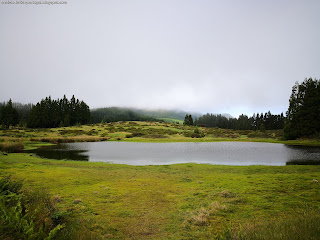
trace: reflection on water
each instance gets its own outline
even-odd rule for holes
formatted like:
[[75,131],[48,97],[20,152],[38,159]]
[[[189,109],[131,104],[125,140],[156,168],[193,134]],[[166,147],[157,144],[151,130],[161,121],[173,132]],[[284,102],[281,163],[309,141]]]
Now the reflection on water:
[[320,147],[304,146],[294,146],[286,145],[287,150],[290,154],[289,158],[286,164],[289,165],[320,165]]
[[145,143],[123,142],[92,142],[88,143],[74,143],[62,144],[53,147],[40,149],[31,151],[44,158],[76,160],[98,162],[107,162],[120,164],[137,165],[164,165],[190,162],[223,165],[269,165],[276,166],[298,164],[320,164],[320,147],[291,146],[280,144],[264,143],[242,142],[215,142],[195,143],[191,142],[185,143]]
[[68,160],[85,161],[89,161],[89,156],[85,154],[88,152],[87,150],[73,149],[67,144],[60,144],[56,146],[50,146],[42,147],[38,149],[25,151],[26,152],[30,152],[34,153],[40,157],[45,158],[51,159],[62,160],[66,159]]

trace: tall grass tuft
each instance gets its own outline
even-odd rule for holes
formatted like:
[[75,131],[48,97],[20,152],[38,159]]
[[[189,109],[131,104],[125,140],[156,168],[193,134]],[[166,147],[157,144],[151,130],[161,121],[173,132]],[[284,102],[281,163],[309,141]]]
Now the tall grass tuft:
[[203,207],[193,213],[189,219],[188,218],[189,223],[191,223],[197,226],[205,226],[209,225],[212,219],[216,216],[224,215],[225,213],[229,211],[229,207],[227,205],[219,203],[220,202],[213,202],[206,208]]
[[276,220],[265,222],[261,222],[243,225],[240,230],[237,234],[233,234],[233,237],[227,239],[252,240],[267,240],[271,239],[276,240],[285,240],[283,239],[298,240],[305,239],[312,240],[316,240],[320,239],[320,210],[311,209],[310,210],[291,217],[292,218],[281,218]]
[[18,153],[23,151],[24,147],[25,146],[21,143],[13,142],[3,142],[5,143],[0,143],[0,151],[10,153]]

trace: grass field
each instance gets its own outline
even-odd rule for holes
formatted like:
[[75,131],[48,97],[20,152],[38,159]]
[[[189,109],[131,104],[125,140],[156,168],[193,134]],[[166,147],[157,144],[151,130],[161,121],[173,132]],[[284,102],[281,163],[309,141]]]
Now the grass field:
[[[83,237],[95,239],[227,239],[236,239],[240,236],[250,236],[242,239],[249,239],[259,233],[264,235],[277,227],[288,225],[287,237],[291,234],[294,229],[304,236],[310,230],[301,228],[301,221],[309,221],[306,225],[313,226],[312,230],[316,231],[313,236],[320,236],[319,222],[320,216],[319,208],[320,204],[320,185],[316,180],[320,180],[320,166],[291,166],[277,167],[255,166],[243,167],[219,166],[200,164],[185,164],[161,166],[133,166],[98,163],[46,160],[22,153],[16,154],[0,155],[1,178],[10,175],[15,180],[23,180],[25,189],[29,188],[46,191],[54,200],[58,214],[80,220],[85,227]],[[61,230],[59,239],[68,239],[65,232],[73,232],[67,227]],[[307,216],[302,220],[295,224],[296,219],[302,216]],[[290,239],[290,238],[273,238],[277,239]]]
[[[55,206],[51,216],[52,220],[67,224],[56,234],[55,239],[320,239],[320,166],[284,166],[280,167],[260,166],[219,166],[203,164],[185,164],[154,166],[134,166],[100,163],[48,160],[24,153],[0,153],[0,178],[11,176],[11,180],[23,180],[22,194],[32,191],[45,192]],[[7,152],[13,152],[22,148],[28,149],[52,143],[84,141],[144,141],[164,142],[187,141],[261,141],[285,143],[319,145],[319,140],[299,140],[288,142],[281,141],[282,131],[274,131],[258,132],[189,127],[176,124],[152,122],[122,122],[109,124],[101,124],[52,129],[12,129],[0,131],[0,147]],[[0,224],[0,239],[14,239],[6,235]]]

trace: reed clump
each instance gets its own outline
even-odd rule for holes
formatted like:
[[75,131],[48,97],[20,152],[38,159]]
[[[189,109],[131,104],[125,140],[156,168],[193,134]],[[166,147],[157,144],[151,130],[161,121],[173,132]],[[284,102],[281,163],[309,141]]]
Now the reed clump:
[[21,143],[17,142],[2,142],[4,143],[0,143],[0,151],[8,153],[19,153],[23,151],[24,147],[25,146]]
[[315,240],[319,239],[320,235],[320,211],[317,209],[309,209],[297,214],[293,217],[287,218],[281,218],[276,220],[264,219],[266,220],[253,221],[241,226],[239,233],[234,233],[231,239],[245,240],[265,240],[272,239],[276,240],[285,239],[297,240],[304,239]]

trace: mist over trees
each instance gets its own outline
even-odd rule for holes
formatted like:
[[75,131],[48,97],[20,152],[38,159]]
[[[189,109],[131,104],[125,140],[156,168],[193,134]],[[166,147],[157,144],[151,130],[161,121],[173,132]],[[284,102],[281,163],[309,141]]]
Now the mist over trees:
[[157,120],[153,117],[148,116],[141,114],[138,113],[130,109],[125,108],[111,107],[107,107],[109,108],[105,108],[93,109],[91,112],[91,122],[94,123],[108,122],[125,121],[154,121]]
[[78,124],[86,124],[90,122],[90,110],[88,105],[84,102],[77,99],[73,95],[69,102],[65,95],[62,99],[52,100],[50,96],[43,99],[35,105],[32,108],[28,119],[27,126],[33,128],[51,128],[65,126],[70,126]]
[[140,109],[132,108],[130,109],[137,113],[143,115],[155,118],[156,119],[168,119],[179,120],[184,121],[185,115],[190,115],[190,114],[194,117],[198,117],[202,115],[202,114],[196,112],[192,112],[192,113],[180,110],[170,110],[160,109],[156,110],[144,109]]
[[254,114],[251,118],[246,115],[240,115],[239,118],[227,118],[221,115],[211,114],[208,113],[200,117],[194,121],[194,125],[200,126],[211,127],[215,127],[227,129],[244,130],[262,130],[260,131],[268,130],[283,129],[285,117],[282,113],[278,115],[273,115],[270,111],[266,113],[260,113]]
[[[10,99],[7,104],[11,104],[12,108],[16,110],[18,114],[18,125],[21,126],[25,126],[27,123],[30,112],[33,106],[34,105],[30,103],[28,104],[24,104],[16,102],[12,102],[12,100]],[[8,124],[12,126],[13,126],[17,125],[16,121],[12,119],[8,122],[7,126],[8,128]],[[4,103],[0,103],[0,116],[1,114],[1,108],[6,106],[6,105],[5,101]],[[3,121],[1,119],[0,121],[0,125],[5,125]]]
[[284,137],[287,139],[295,139],[301,137],[307,137],[314,136],[320,133],[320,81],[316,79],[309,78],[304,80],[300,85],[298,82],[292,87],[292,93],[289,100],[289,107],[287,113],[287,118],[284,129]]
[[33,104],[29,103],[30,104],[25,104],[14,102],[13,101],[13,106],[17,111],[19,115],[19,125],[21,125],[22,126],[27,124],[28,118],[30,113],[33,106]]

